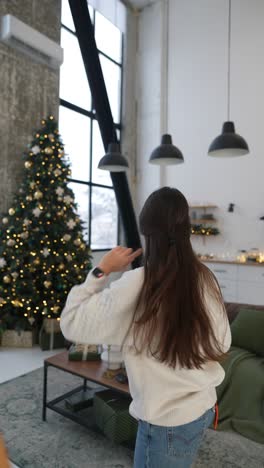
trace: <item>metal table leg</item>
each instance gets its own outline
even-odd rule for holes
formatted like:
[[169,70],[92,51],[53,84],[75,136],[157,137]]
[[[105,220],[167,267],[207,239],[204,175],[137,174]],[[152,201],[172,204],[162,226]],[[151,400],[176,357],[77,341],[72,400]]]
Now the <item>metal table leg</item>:
[[43,403],[42,416],[42,420],[45,421],[46,421],[46,417],[47,401],[47,385],[48,369],[48,365],[45,361],[44,363],[44,375],[43,392]]
[[84,393],[86,391],[87,387],[87,379],[84,378],[83,387]]

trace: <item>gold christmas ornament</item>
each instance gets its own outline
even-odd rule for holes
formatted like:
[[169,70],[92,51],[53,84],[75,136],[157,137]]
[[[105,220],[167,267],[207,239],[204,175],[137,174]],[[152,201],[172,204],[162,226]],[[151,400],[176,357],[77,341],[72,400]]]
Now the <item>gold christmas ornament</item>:
[[8,218],[6,217],[5,216],[2,220],[3,224],[7,224],[8,222]]
[[10,239],[7,241],[7,245],[10,247],[14,246],[16,242],[14,241],[16,240]]
[[9,283],[11,282],[11,279],[9,275],[5,275],[3,278],[4,283],[8,284]]
[[14,208],[10,208],[9,211],[8,210],[10,216],[13,216],[15,213],[15,209]]
[[39,199],[43,197],[43,193],[39,190],[37,190],[34,194],[34,198],[37,199]]
[[39,265],[40,264],[40,260],[41,259],[37,258],[33,261],[34,265]]
[[11,301],[15,308],[16,307],[23,307],[23,303],[17,299]]
[[60,309],[60,307],[59,306],[54,306],[53,311],[56,315],[59,311]]
[[51,281],[44,281],[44,285],[47,289],[51,287],[52,284]]
[[32,162],[30,161],[26,161],[25,164],[25,168],[28,169],[32,166]]
[[46,147],[44,151],[46,153],[44,154],[51,155],[53,154],[53,152],[52,148],[48,147]]
[[82,243],[80,238],[78,238],[74,240],[74,244],[77,246],[80,246],[81,244]]
[[65,266],[62,262],[61,264],[59,264],[58,268],[60,269],[58,270],[62,270],[66,267]]
[[32,201],[33,199],[31,195],[27,195],[29,196],[26,196],[26,200],[28,201]]
[[36,184],[36,183],[32,181],[31,183],[30,181],[30,188],[33,189],[34,189],[34,188]]

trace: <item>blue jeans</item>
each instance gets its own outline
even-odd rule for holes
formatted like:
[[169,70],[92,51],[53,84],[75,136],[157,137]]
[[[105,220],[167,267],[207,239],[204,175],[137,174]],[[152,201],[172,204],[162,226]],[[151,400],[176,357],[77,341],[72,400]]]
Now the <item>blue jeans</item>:
[[179,426],[167,427],[155,425],[139,420],[134,459],[134,468],[190,468],[195,459],[206,429],[210,426],[214,419],[215,414],[214,409],[210,409],[197,419],[187,424]]

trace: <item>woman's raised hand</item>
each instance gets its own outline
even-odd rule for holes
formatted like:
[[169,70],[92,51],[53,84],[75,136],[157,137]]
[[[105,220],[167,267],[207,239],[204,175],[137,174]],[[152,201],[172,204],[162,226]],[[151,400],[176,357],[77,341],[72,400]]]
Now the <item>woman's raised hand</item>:
[[127,267],[131,263],[139,256],[142,254],[142,249],[140,248],[135,251],[131,248],[124,247],[120,246],[117,246],[106,254],[103,257],[98,265],[99,268],[107,275],[113,272],[121,271]]

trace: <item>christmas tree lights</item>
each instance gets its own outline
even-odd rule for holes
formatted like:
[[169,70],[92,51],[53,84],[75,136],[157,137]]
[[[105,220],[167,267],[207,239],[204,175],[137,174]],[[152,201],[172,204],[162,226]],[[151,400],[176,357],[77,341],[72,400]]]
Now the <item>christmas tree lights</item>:
[[64,147],[59,134],[56,121],[52,115],[45,120],[41,120],[42,128],[36,132],[29,150],[24,155],[24,175],[21,186],[7,214],[2,217],[0,233],[0,327],[4,328],[29,329],[34,325],[40,324],[43,318],[58,318],[65,303],[66,296],[73,285],[84,281],[87,273],[91,267],[91,253],[83,235],[83,224],[78,215],[73,192],[68,186],[68,179],[71,174],[69,162],[64,153]]

